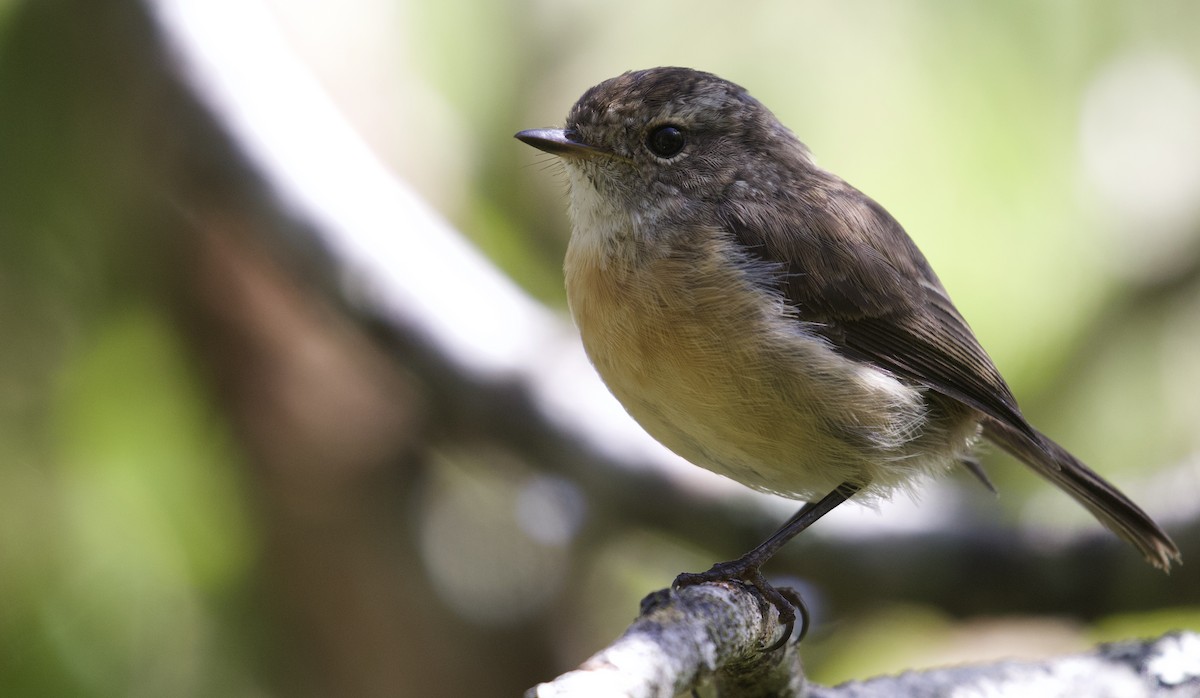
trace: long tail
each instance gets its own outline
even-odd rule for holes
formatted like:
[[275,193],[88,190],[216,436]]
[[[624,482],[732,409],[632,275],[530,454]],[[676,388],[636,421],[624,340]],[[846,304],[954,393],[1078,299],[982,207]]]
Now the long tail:
[[1175,543],[1145,512],[1122,493],[1052,440],[1035,431],[1040,441],[1035,440],[1032,436],[993,419],[985,419],[983,432],[985,436],[1006,451],[1024,462],[1041,475],[1065,491],[1086,508],[1102,523],[1117,535],[1137,548],[1150,564],[1167,572],[1172,562],[1181,562],[1181,555]]

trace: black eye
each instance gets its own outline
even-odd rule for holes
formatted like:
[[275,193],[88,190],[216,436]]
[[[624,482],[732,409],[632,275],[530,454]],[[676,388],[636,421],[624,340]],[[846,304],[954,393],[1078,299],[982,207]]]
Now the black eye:
[[685,145],[685,137],[683,131],[674,126],[666,125],[655,129],[648,136],[646,144],[650,151],[661,158],[669,158],[679,153]]

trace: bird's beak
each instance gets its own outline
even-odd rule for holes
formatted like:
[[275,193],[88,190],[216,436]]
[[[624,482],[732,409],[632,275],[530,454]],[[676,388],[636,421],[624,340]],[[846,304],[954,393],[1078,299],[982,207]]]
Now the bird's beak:
[[570,157],[575,156],[582,156],[609,155],[608,151],[585,143],[576,131],[560,129],[529,129],[514,134],[517,139],[540,150],[554,155]]

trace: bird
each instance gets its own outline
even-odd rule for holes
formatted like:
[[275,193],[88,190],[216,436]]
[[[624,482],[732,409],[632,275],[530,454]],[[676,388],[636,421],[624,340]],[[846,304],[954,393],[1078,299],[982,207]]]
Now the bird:
[[680,574],[675,587],[735,579],[757,588],[791,627],[798,595],[774,589],[760,569],[787,541],[847,500],[874,501],[917,486],[922,479],[964,465],[990,486],[972,454],[982,439],[994,443],[1070,496],[1156,567],[1166,570],[1181,558],[1178,547],[1152,518],[1110,483],[1029,423],[1004,379],[912,239],[884,207],[814,161],[808,148],[745,88],[709,73],[678,66],[626,72],[589,88],[571,108],[564,127],[523,130],[515,138],[561,159],[567,174],[572,231],[563,265],[569,308],[591,363],[625,409],[650,435],[686,460],[756,489],[807,503],[765,542],[736,560],[718,563],[706,572]]

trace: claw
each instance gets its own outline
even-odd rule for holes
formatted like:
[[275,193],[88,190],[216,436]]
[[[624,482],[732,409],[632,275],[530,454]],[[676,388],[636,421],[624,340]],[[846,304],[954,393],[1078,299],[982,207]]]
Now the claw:
[[704,573],[684,573],[677,576],[672,585],[674,589],[708,582],[727,581],[740,581],[756,588],[765,599],[778,609],[780,623],[786,626],[787,630],[782,639],[768,647],[767,652],[783,646],[792,633],[798,608],[803,622],[797,643],[806,635],[810,621],[809,613],[800,595],[794,589],[784,588],[785,594],[771,586],[758,570],[789,540],[836,507],[851,498],[861,489],[862,485],[847,480],[817,502],[807,503],[790,519],[766,540],[741,558],[728,562],[718,563]]
[[768,654],[779,649],[786,645],[794,630],[795,618],[783,623],[785,629],[778,640],[763,649],[761,653]]
[[810,622],[810,616],[807,607],[799,593],[789,587],[777,589],[768,582],[757,567],[738,564],[739,560],[716,564],[706,572],[698,573],[683,573],[677,576],[672,585],[675,589],[709,582],[728,581],[738,581],[756,589],[766,601],[777,609],[780,624],[785,626],[785,630],[779,640],[767,647],[762,651],[770,652],[783,647],[792,636],[796,620],[796,611],[799,610],[801,622],[800,634],[797,643],[803,639],[807,632]]
[[782,587],[777,590],[791,604],[793,608],[799,611],[801,623],[800,630],[794,642],[798,644],[804,640],[810,627],[811,619],[810,613],[801,595],[794,588],[788,587]]

